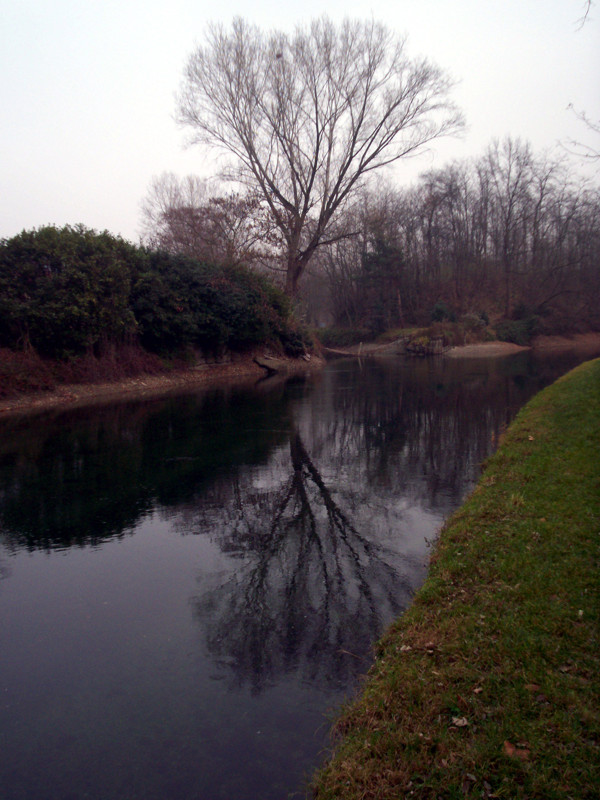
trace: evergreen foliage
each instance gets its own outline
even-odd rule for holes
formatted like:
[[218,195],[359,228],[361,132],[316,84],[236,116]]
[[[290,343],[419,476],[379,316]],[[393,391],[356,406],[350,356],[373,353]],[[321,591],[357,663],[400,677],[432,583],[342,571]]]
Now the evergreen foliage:
[[11,239],[0,242],[0,344],[12,348],[26,348],[31,346],[42,355],[52,357],[66,357],[97,349],[108,343],[119,343],[136,331],[136,322],[129,304],[132,272],[138,256],[135,248],[123,240],[106,232],[100,234],[80,226],[57,228],[48,226],[32,231],[24,231]]
[[304,350],[304,340],[290,320],[291,309],[288,299],[264,278],[240,266],[219,266],[200,262],[184,256],[139,248],[107,232],[99,233],[79,225],[60,228],[49,226],[22,233],[10,239],[0,241],[0,346],[15,350],[32,348],[43,357],[66,359],[92,353],[97,355],[109,349],[138,340],[148,351],[168,355],[194,348],[210,354],[224,349],[243,350],[266,341],[277,343],[284,349]]

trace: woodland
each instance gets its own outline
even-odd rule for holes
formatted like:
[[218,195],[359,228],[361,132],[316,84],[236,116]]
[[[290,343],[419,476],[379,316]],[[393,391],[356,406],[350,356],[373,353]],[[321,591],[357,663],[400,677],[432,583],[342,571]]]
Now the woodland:
[[[79,225],[33,229],[0,241],[0,342],[5,386],[10,384],[5,366],[13,362],[15,376],[24,355],[64,362],[125,352],[141,354],[137,368],[149,368],[146,355],[194,360],[269,343],[280,353],[298,357],[311,347],[312,334],[324,344],[344,345],[433,326],[446,345],[497,338],[525,345],[537,334],[567,334],[600,329],[600,186],[579,176],[568,153],[535,153],[527,142],[509,137],[491,142],[483,154],[425,172],[409,187],[392,183],[394,164],[430,147],[434,140],[461,132],[465,121],[451,98],[452,82],[436,64],[407,56],[404,40],[380,23],[346,20],[338,25],[323,16],[291,33],[265,32],[239,18],[229,27],[209,25],[203,43],[189,56],[177,105],[177,118],[194,143],[225,155],[219,178],[210,179],[166,173],[154,179],[142,204],[141,245]],[[592,149],[578,155],[594,162],[600,160],[600,151]]]
[[[511,138],[492,142],[481,157],[426,172],[411,187],[399,188],[385,181],[365,189],[335,222],[335,241],[317,249],[299,287],[297,311],[320,336],[344,342],[378,336],[385,331],[440,322],[458,323],[472,331],[488,329],[488,335],[525,344],[535,333],[564,334],[600,329],[600,229],[600,188],[581,179],[563,156],[536,155],[526,142]],[[281,270],[277,246],[260,202],[238,194],[214,195],[214,185],[190,176],[181,180],[167,173],[153,182],[143,208],[144,238],[151,245],[216,262],[244,263],[277,281]]]

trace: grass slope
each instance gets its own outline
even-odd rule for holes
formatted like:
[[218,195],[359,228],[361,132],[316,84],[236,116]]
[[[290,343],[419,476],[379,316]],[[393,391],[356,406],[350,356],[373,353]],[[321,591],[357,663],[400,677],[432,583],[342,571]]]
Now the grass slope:
[[315,779],[315,796],[321,800],[333,798],[532,798],[581,800],[600,797],[600,731],[598,619],[598,547],[600,528],[600,360],[585,363],[536,396],[517,416],[498,452],[489,460],[475,492],[442,529],[427,580],[408,612],[389,630],[377,647],[377,657],[360,698],[345,710],[335,729],[341,737],[335,757]]

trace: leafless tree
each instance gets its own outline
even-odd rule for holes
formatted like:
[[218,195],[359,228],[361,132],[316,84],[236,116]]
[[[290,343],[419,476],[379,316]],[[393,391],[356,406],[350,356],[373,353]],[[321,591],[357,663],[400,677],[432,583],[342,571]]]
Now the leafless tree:
[[220,25],[209,26],[204,44],[190,55],[178,104],[178,122],[192,130],[191,141],[219,147],[233,157],[228,175],[246,186],[257,189],[283,239],[287,293],[295,295],[299,281],[316,249],[332,240],[329,226],[338,211],[345,207],[370,174],[422,148],[440,136],[458,131],[463,119],[449,98],[451,82],[440,69],[426,60],[408,58],[404,41],[379,22],[345,21],[338,26],[324,16],[290,35],[279,31],[265,32],[237,17],[230,30]]
[[[345,224],[356,235],[322,250],[314,261],[321,266],[330,289],[332,318],[336,324],[357,328],[369,326],[369,287],[377,279],[378,303],[392,308],[387,323],[393,327],[411,324],[426,325],[437,302],[442,301],[452,314],[473,316],[485,311],[489,317],[537,316],[547,330],[569,330],[598,325],[595,296],[589,289],[598,285],[598,226],[593,209],[598,209],[598,189],[590,182],[582,181],[569,168],[567,158],[548,153],[535,154],[526,142],[510,138],[492,143],[481,157],[425,172],[414,186],[386,191],[384,187],[370,188],[353,207],[336,218],[336,228]],[[399,290],[402,304],[390,302]]]
[[582,7],[582,15],[577,22],[577,30],[580,30],[590,19],[590,12],[594,3],[590,0],[585,0]]
[[563,145],[567,151],[574,155],[587,161],[596,162],[600,162],[600,119],[596,120],[591,119],[584,111],[578,111],[570,103],[569,108],[575,115],[580,122],[584,125],[587,130],[588,134],[592,136],[594,140],[594,145],[588,144],[576,139],[568,139]]
[[165,173],[153,179],[146,197],[142,204],[142,240],[148,245],[155,248],[183,254],[213,263],[244,264],[266,263],[272,255],[274,242],[269,220],[265,216],[259,198],[248,194],[214,194],[221,189],[216,183],[191,175],[180,178],[172,173]]
[[176,241],[181,241],[183,250],[194,246],[195,232],[184,225],[176,226],[173,220],[185,218],[184,212],[196,214],[208,200],[209,194],[208,181],[191,175],[181,179],[173,173],[166,172],[153,178],[149,187],[147,195],[141,203],[142,227],[142,240],[150,246],[173,251]]

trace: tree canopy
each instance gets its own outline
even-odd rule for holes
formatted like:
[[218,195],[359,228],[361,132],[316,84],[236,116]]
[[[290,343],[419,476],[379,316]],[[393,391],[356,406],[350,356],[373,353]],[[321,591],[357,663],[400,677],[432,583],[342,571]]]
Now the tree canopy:
[[178,104],[178,120],[192,131],[191,140],[224,149],[232,158],[227,174],[254,191],[258,191],[282,237],[285,251],[286,292],[295,294],[299,280],[316,249],[336,236],[328,236],[333,218],[347,204],[370,174],[421,148],[438,137],[459,130],[463,120],[449,97],[451,82],[441,70],[425,59],[409,59],[404,40],[379,23],[347,20],[338,25],[323,16],[290,34],[275,30],[267,33],[237,17],[230,30],[218,24],[208,27],[204,43],[190,55]]

